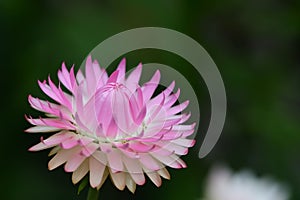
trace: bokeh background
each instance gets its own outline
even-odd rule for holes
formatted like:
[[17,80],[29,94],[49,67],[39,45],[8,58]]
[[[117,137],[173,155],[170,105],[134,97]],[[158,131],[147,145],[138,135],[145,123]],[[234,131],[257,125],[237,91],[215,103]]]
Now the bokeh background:
[[156,50],[144,50],[130,53],[126,55],[129,65],[133,66],[139,62],[157,62],[173,66],[189,78],[199,97],[201,117],[196,146],[184,158],[189,167],[182,170],[170,170],[172,179],[164,182],[158,190],[148,179],[145,186],[138,187],[134,196],[127,191],[118,191],[108,180],[101,191],[101,199],[193,199],[202,197],[203,186],[210,168],[217,163],[223,163],[236,170],[247,168],[252,170],[259,176],[271,176],[276,180],[286,184],[290,188],[292,200],[300,199],[300,151],[300,95],[299,91],[300,81],[300,0],[255,0],[249,1],[237,0],[219,1],[215,0],[209,1],[160,0],[144,1],[133,0],[123,1],[102,0],[98,1],[62,1],[52,0],[42,1],[0,0],[1,102],[1,189],[0,198],[13,200],[26,199],[86,199],[86,190],[77,196],[77,186],[71,183],[71,176],[63,171],[62,167],[50,172],[47,168],[47,151],[32,153],[26,151],[29,147],[39,141],[40,135],[30,135],[22,131],[30,126],[24,119],[25,112],[37,117],[39,113],[30,108],[26,98],[28,94],[44,97],[37,87],[37,80],[45,80],[49,73],[54,79],[62,61],[66,61],[69,66],[74,63],[78,69],[82,61],[95,46],[108,37],[125,30],[138,27],[151,26],[170,28],[188,35],[200,43],[209,53],[219,68],[226,87],[228,102],[228,110],[226,122],[221,138],[212,152],[203,159],[198,159],[198,152],[207,127],[210,114],[209,96],[205,85],[200,76],[189,76],[193,69],[186,61],[173,54]]

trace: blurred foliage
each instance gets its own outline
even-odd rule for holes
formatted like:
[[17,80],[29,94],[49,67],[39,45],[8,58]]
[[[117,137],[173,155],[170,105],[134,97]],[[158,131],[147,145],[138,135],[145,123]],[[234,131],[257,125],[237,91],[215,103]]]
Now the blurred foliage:
[[[145,186],[138,187],[135,196],[126,191],[117,191],[108,180],[104,185],[100,195],[100,199],[195,199],[200,198],[207,172],[212,165],[219,162],[225,163],[236,169],[251,168],[260,175],[269,175],[280,181],[288,184],[293,195],[291,199],[300,199],[299,149],[300,139],[300,95],[299,91],[300,81],[300,0],[255,0],[251,1],[233,0],[223,1],[219,0],[205,1],[164,0],[140,1],[135,0],[121,1],[59,1],[53,0],[41,1],[1,0],[0,4],[1,46],[0,50],[1,60],[2,111],[1,120],[2,131],[1,146],[1,183],[1,199],[85,199],[87,190],[77,196],[77,186],[72,185],[70,175],[65,173],[62,167],[49,173],[47,166],[47,152],[29,153],[27,149],[39,140],[39,136],[24,134],[23,130],[29,126],[24,119],[24,113],[39,114],[28,107],[27,94],[43,97],[35,81],[45,79],[49,73],[54,78],[62,61],[66,61],[69,67],[74,62],[78,68],[85,57],[95,46],[108,37],[125,30],[137,27],[154,26],[170,28],[188,35],[198,41],[210,54],[218,66],[226,86],[228,101],[228,110],[226,123],[222,136],[213,151],[204,159],[198,159],[198,152],[209,120],[209,97],[200,76],[191,78],[192,86],[197,89],[202,112],[197,144],[185,158],[189,167],[183,170],[171,170],[172,181],[164,181],[162,187],[158,189],[148,180]],[[192,74],[192,67],[182,60],[165,52],[145,51],[129,53],[129,63],[135,64],[140,61],[145,63],[155,61],[173,66],[186,75]]]

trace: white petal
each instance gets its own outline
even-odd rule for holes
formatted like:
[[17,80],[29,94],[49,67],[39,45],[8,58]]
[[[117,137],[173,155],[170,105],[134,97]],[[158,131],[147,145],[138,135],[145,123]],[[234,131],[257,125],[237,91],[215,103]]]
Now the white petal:
[[141,166],[138,160],[137,159],[133,159],[125,156],[123,156],[123,160],[124,164],[128,171],[128,172],[136,183],[136,184],[141,185],[143,185],[145,183],[145,179],[143,171]]
[[75,185],[77,183],[88,173],[89,169],[89,163],[87,158],[86,160],[84,160],[82,164],[73,172],[72,177],[72,181]]
[[33,126],[35,127],[31,127],[24,131],[27,131],[25,132],[36,133],[49,132],[53,132],[61,130],[62,129],[54,127],[48,126]]
[[72,149],[66,149],[68,150],[63,149],[59,150],[55,156],[49,161],[48,166],[49,170],[52,170],[63,164],[70,159],[73,155],[77,154],[80,150],[80,147],[76,147]]
[[48,156],[51,156],[57,153],[61,148],[60,146],[58,146],[54,147],[49,153]]
[[103,175],[102,179],[100,183],[97,187],[97,190],[99,190],[105,181],[109,174],[108,168],[106,167],[104,172]]
[[162,183],[162,181],[159,174],[157,172],[153,171],[154,172],[148,172],[146,173],[147,175],[154,184],[158,187],[160,187]]
[[136,188],[136,184],[130,176],[129,174],[126,174],[126,185],[129,190],[133,193],[135,192]]
[[93,157],[91,156],[89,159],[90,177],[90,183],[93,188],[97,187],[100,183],[101,183],[106,166],[101,163]]
[[123,167],[122,158],[121,152],[118,150],[114,150],[114,148],[111,152],[107,153],[107,156],[110,168],[111,168],[112,172],[123,171]]
[[116,187],[120,190],[124,190],[125,186],[125,173],[123,172],[119,172],[113,173],[110,169],[110,175],[113,182]]
[[161,169],[157,171],[159,175],[163,177],[164,178],[169,180],[170,179],[170,175],[167,169],[165,168],[161,168]]

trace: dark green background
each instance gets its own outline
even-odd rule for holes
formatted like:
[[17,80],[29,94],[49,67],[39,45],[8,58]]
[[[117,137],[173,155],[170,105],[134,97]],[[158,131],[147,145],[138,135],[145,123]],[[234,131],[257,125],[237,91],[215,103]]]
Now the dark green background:
[[[291,187],[292,199],[300,199],[299,147],[300,141],[300,96],[299,92],[300,80],[300,1],[266,0],[190,1],[178,0],[158,1],[82,1],[32,1],[1,0],[0,4],[1,84],[1,199],[17,200],[22,199],[86,199],[86,191],[77,197],[76,192],[77,186],[72,186],[70,174],[64,173],[62,167],[49,173],[47,166],[47,151],[35,153],[26,152],[29,147],[39,141],[39,136],[22,132],[30,125],[23,119],[25,113],[37,116],[38,112],[32,111],[27,102],[27,94],[44,97],[37,87],[37,80],[46,79],[49,73],[55,81],[56,73],[62,61],[66,61],[69,66],[74,63],[78,67],[89,51],[106,38],[122,31],[138,27],[155,26],[174,29],[190,36],[200,43],[210,54],[219,68],[225,84],[228,98],[228,112],[224,131],[216,147],[205,159],[198,159],[198,152],[208,123],[209,113],[209,98],[205,85],[200,77],[191,79],[191,83],[198,93],[202,113],[197,144],[185,158],[189,167],[182,170],[171,170],[172,181],[163,181],[162,187],[158,189],[148,180],[145,186],[138,187],[135,196],[126,191],[117,191],[108,180],[101,191],[101,199],[193,199],[201,198],[204,181],[210,168],[216,163],[224,163],[236,170],[247,168],[254,170],[258,176],[269,175]],[[192,68],[189,64],[175,55],[161,51],[144,50],[126,54],[131,67],[141,61],[145,63],[154,61],[174,66],[187,76]]]

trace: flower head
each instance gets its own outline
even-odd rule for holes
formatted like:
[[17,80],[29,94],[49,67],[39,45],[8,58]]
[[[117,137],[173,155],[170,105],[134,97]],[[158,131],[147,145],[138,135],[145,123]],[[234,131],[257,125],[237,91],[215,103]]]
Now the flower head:
[[219,167],[213,169],[209,176],[205,193],[206,195],[204,200],[287,200],[289,195],[283,186],[269,179],[265,178],[259,178],[255,177],[252,173],[248,171],[244,171],[234,174],[230,171],[228,169]]
[[185,168],[186,164],[178,157],[187,154],[188,148],[193,146],[196,141],[186,138],[193,133],[195,124],[187,125],[182,124],[189,119],[190,114],[180,113],[188,106],[188,101],[176,105],[181,90],[173,94],[174,82],[158,95],[153,96],[160,80],[160,74],[158,70],[148,82],[141,86],[139,84],[142,68],[140,63],[129,76],[125,78],[126,64],[125,58],[120,63],[117,69],[109,77],[104,69],[100,68],[98,62],[89,56],[86,61],[85,74],[80,70],[75,75],[73,66],[69,72],[64,63],[58,73],[59,82],[69,91],[63,91],[60,85],[56,86],[50,79],[38,83],[42,91],[56,102],[54,103],[29,96],[28,99],[31,106],[35,109],[45,113],[46,117],[40,117],[36,119],[26,115],[26,120],[34,126],[25,131],[33,133],[56,132],[45,140],[42,136],[41,141],[28,150],[35,151],[51,148],[50,156],[54,156],[48,164],[50,170],[54,169],[63,164],[66,172],[73,172],[72,179],[74,184],[78,183],[81,179],[89,173],[89,182],[92,187],[99,189],[109,175],[117,189],[123,190],[125,186],[134,193],[137,184],[142,186],[145,182],[145,173],[156,186],[161,186],[161,177],[168,179],[171,178],[165,166],[176,168]]

